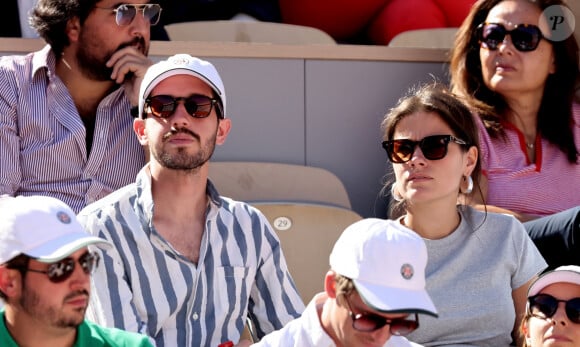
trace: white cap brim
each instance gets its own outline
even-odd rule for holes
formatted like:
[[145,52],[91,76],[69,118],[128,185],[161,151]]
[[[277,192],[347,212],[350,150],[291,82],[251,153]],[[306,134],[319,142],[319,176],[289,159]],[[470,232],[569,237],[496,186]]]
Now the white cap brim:
[[562,266],[550,271],[543,274],[534,282],[530,286],[528,293],[528,297],[534,296],[540,292],[545,288],[550,285],[556,283],[568,283],[580,285],[580,266]]
[[353,280],[358,293],[365,304],[374,310],[384,313],[420,313],[438,317],[438,314],[434,304],[428,294],[425,290],[411,290],[407,288],[399,288],[387,287],[365,283],[358,280]]
[[23,253],[29,256],[40,262],[51,263],[59,261],[69,256],[73,253],[82,248],[92,245],[98,245],[105,248],[112,246],[107,240],[98,237],[92,236],[82,233],[74,233],[72,234],[67,234],[49,241],[35,248],[27,250]]

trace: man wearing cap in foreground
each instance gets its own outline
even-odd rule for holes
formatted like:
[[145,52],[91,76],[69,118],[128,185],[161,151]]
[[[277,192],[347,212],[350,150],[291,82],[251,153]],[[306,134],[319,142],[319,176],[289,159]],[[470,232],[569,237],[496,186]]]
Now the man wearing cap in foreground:
[[0,346],[5,347],[29,346],[79,347],[83,346],[98,347],[115,347],[152,346],[147,336],[131,333],[116,329],[103,328],[85,320],[85,311],[89,301],[91,272],[98,266],[99,255],[88,250],[87,245],[106,244],[105,240],[88,235],[77,221],[73,212],[66,204],[54,198],[41,196],[15,197],[2,196],[0,200],[0,296],[5,304],[4,309],[0,310]]
[[146,73],[140,90],[139,117],[134,123],[134,130],[142,145],[149,147],[151,161],[138,174],[136,182],[85,208],[78,216],[90,233],[110,240],[116,246],[111,250],[103,251],[103,269],[94,274],[98,300],[91,304],[95,314],[91,318],[105,325],[143,333],[153,337],[159,346],[215,346],[228,341],[238,342],[243,331],[247,315],[254,319],[256,336],[260,336],[282,327],[301,313],[304,307],[288,271],[278,238],[265,217],[252,206],[220,196],[208,177],[208,163],[216,144],[223,145],[230,130],[230,120],[227,116],[226,96],[221,78],[211,63],[181,53],[151,66]]
[[266,336],[258,343],[252,346],[316,347],[381,346],[390,347],[419,346],[402,337],[419,327],[418,314],[427,314],[437,317],[437,312],[425,288],[425,269],[427,261],[427,251],[424,242],[416,233],[393,221],[369,218],[357,222],[346,228],[334,246],[330,256],[330,269],[325,276],[324,283],[325,292],[317,294],[308,305],[301,317],[288,324],[282,329]]

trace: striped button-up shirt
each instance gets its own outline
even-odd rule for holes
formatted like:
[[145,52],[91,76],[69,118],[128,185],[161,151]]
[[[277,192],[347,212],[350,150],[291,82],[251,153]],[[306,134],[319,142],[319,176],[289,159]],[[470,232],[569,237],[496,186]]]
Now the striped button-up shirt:
[[0,60],[0,194],[19,195],[49,195],[64,201],[76,212],[80,211],[83,207],[134,181],[136,175],[146,162],[144,152],[132,129],[133,119],[130,114],[130,105],[123,88],[118,88],[101,101],[96,111],[96,117],[91,151],[87,154],[86,129],[68,89],[55,73],[55,56],[48,45],[42,50],[23,56],[3,56]]
[[155,229],[152,221],[154,204],[152,198],[149,172],[147,165],[139,174],[136,182],[85,208],[79,215],[80,221],[90,233],[109,240],[116,247],[102,251],[102,264],[93,276],[94,290],[87,318],[104,325],[147,334],[155,340],[157,346],[184,347],[215,346],[229,340],[238,342],[248,315],[254,319],[258,336],[280,328],[303,312],[304,305],[289,274],[279,240],[263,214],[250,205],[219,196],[209,180],[207,190],[210,202],[206,215],[205,230],[201,241],[199,262],[195,264],[175,250]]

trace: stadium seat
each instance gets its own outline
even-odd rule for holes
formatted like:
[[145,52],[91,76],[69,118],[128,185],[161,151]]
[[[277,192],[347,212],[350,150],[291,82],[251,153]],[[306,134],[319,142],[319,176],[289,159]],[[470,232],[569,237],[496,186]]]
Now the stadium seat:
[[227,42],[242,42],[288,44],[292,45],[301,44],[336,44],[335,40],[329,35],[318,29],[310,27],[289,24],[255,21],[229,20],[218,20],[214,21],[197,21],[176,23],[165,25],[165,29],[171,41],[194,41]]

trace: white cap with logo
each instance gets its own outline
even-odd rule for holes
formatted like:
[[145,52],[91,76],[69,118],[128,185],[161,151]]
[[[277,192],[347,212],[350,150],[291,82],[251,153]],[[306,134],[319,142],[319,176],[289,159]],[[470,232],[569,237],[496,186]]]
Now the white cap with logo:
[[330,256],[330,267],[337,273],[353,280],[355,286],[362,300],[371,308],[377,311],[387,313],[424,313],[437,317],[437,311],[425,288],[425,270],[427,262],[427,252],[425,244],[421,237],[411,230],[394,221],[372,218],[368,218],[354,223],[346,228],[334,246]]
[[55,198],[44,196],[20,196],[16,197],[2,196],[0,200],[0,265],[23,253],[40,262],[53,263],[67,257],[76,251],[91,244],[100,244],[111,245],[106,240],[98,237],[92,236],[86,232],[77,220],[73,211],[63,202]]
[[144,104],[146,99],[157,84],[169,77],[177,75],[189,75],[200,79],[210,86],[221,100],[223,107],[223,117],[226,117],[226,97],[224,85],[220,76],[213,64],[207,61],[185,54],[176,54],[149,67],[144,77],[140,87],[138,110],[140,118],[143,116]]

